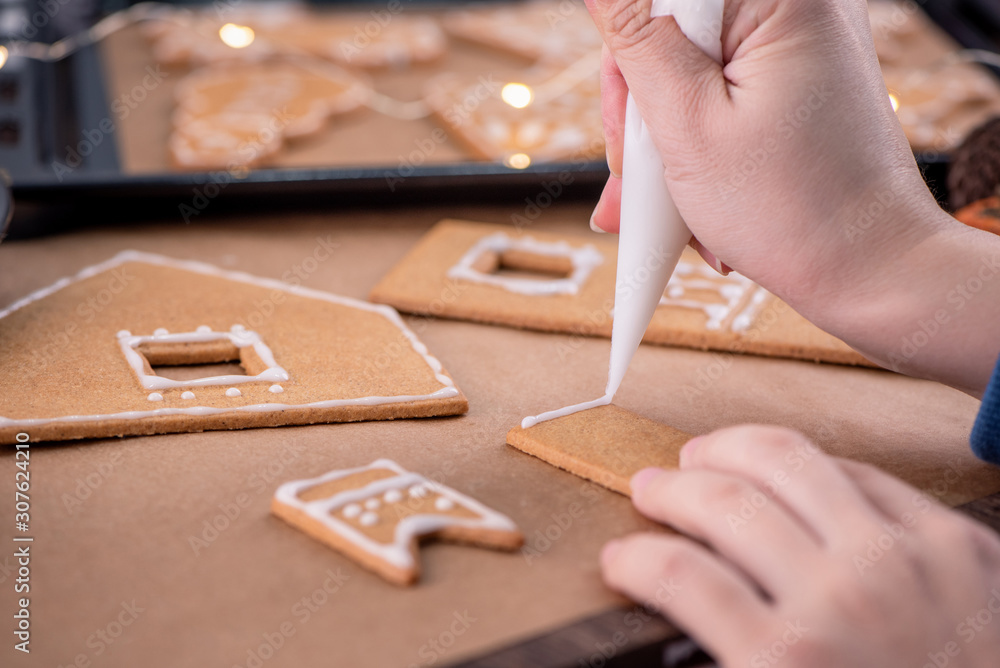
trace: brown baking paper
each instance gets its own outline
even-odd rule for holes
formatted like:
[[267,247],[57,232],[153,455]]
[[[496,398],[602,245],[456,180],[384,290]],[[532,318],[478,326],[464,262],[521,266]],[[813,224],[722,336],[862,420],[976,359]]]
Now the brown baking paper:
[[[94,666],[246,666],[265,654],[264,668],[332,664],[355,667],[445,664],[535,635],[624,603],[601,584],[596,556],[607,539],[654,526],[636,513],[626,499],[506,446],[504,434],[524,417],[598,396],[605,386],[609,341],[410,316],[408,323],[453,376],[471,403],[468,416],[153,436],[30,447],[31,530],[30,567],[31,655],[16,653],[10,634],[0,652],[3,666],[69,666],[78,657]],[[773,423],[800,429],[831,450],[865,459],[924,487],[936,488],[952,504],[1000,490],[998,471],[975,461],[966,442],[979,402],[950,388],[877,370],[642,345],[615,403],[638,414],[695,435],[744,421]],[[523,200],[508,205],[229,218],[187,226],[146,223],[0,244],[0,301],[2,305],[128,248],[194,259],[266,277],[297,276],[303,285],[361,299],[432,225],[445,216],[499,222],[524,212]],[[368,463],[379,457],[391,458],[405,468],[433,477],[514,519],[523,531],[533,558],[441,543],[423,548],[421,584],[402,592],[269,514],[270,496],[281,482]],[[0,579],[0,614],[14,615],[14,449],[6,447],[0,458]],[[534,226],[559,233],[586,231],[590,207],[561,204],[545,210]],[[316,259],[321,243],[337,245],[327,260]]]

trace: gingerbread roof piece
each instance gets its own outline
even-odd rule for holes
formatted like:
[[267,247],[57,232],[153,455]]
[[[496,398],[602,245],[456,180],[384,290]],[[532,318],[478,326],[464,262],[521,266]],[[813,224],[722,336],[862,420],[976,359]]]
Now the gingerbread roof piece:
[[20,432],[37,441],[463,414],[468,402],[441,366],[392,308],[195,262],[127,250],[109,260],[38,291],[0,311],[0,443],[14,443]]

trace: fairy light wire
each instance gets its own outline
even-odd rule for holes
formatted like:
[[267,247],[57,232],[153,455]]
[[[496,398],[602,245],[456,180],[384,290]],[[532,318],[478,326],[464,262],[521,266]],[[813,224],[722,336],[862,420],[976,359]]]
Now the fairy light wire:
[[[95,45],[118,31],[144,21],[162,21],[180,25],[208,39],[221,39],[216,31],[209,32],[200,25],[193,10],[157,2],[143,2],[109,15],[88,28],[51,44],[22,40],[6,40],[0,47],[0,68],[13,56],[49,63],[62,60],[85,48]],[[565,94],[598,71],[600,52],[595,50],[539,84],[529,87],[533,104],[544,103]],[[377,91],[361,78],[368,88],[363,104],[378,113],[400,120],[418,120],[430,116],[432,112],[424,100],[402,101]],[[253,41],[270,49],[277,55],[288,56],[300,67],[325,77],[340,81],[343,77],[334,77],[328,68],[336,66],[300,49],[286,45],[279,47],[257,34]]]

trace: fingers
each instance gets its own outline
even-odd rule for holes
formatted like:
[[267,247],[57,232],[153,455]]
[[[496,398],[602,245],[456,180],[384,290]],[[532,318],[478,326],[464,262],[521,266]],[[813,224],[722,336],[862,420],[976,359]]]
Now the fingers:
[[744,477],[760,487],[771,498],[781,503],[828,546],[834,549],[853,545],[857,536],[878,526],[879,515],[872,504],[834,459],[826,455],[803,435],[787,429],[752,425],[723,429],[688,443],[682,452],[680,465],[684,469],[705,468]]
[[692,129],[704,126],[706,113],[720,103],[728,101],[728,88],[720,65],[706,55],[683,34],[672,17],[650,18],[651,0],[588,0],[588,7],[638,106],[642,116],[650,126],[690,141]]
[[635,534],[607,544],[601,556],[602,568],[605,581],[610,587],[628,596],[648,608],[661,612],[689,634],[703,647],[724,664],[728,665],[727,656],[743,652],[762,636],[771,619],[770,609],[755,588],[733,568],[691,541],[672,536],[648,534]]
[[841,459],[835,461],[887,520],[898,522],[906,516],[918,516],[932,511],[939,512],[948,512],[946,508],[925,493],[880,470],[873,466],[854,461]]
[[608,166],[613,177],[620,178],[622,173],[624,140],[623,131],[625,120],[625,109],[628,90],[618,66],[606,45],[602,48],[601,73],[601,88],[602,116]]
[[641,513],[709,545],[750,576],[775,599],[794,594],[802,582],[816,572],[818,560],[822,555],[818,540],[780,504],[772,502],[757,486],[744,478],[708,470],[668,471],[648,468],[633,478],[633,503]]
[[590,223],[591,229],[597,231],[615,233],[619,233],[622,184],[621,178],[610,176],[592,215]]

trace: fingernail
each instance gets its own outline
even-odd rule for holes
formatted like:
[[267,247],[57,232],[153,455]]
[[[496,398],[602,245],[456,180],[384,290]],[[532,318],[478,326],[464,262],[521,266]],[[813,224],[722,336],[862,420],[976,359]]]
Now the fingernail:
[[621,178],[621,174],[615,172],[612,161],[611,162],[610,156],[608,152],[608,147],[606,147],[606,161],[610,174],[615,178]]
[[632,476],[630,481],[630,485],[633,496],[646,487],[653,478],[662,473],[662,469],[650,467],[641,470]]
[[597,210],[596,207],[590,219],[589,225],[591,229],[595,232],[605,234],[606,231],[597,226],[595,222],[595,218],[597,214]]
[[600,556],[600,561],[602,565],[607,565],[617,554],[620,550],[622,545],[620,540],[614,539],[605,544],[605,545],[602,549]]
[[681,449],[679,458],[681,467],[683,467],[689,464],[691,459],[703,438],[702,436],[696,436],[688,441]]

